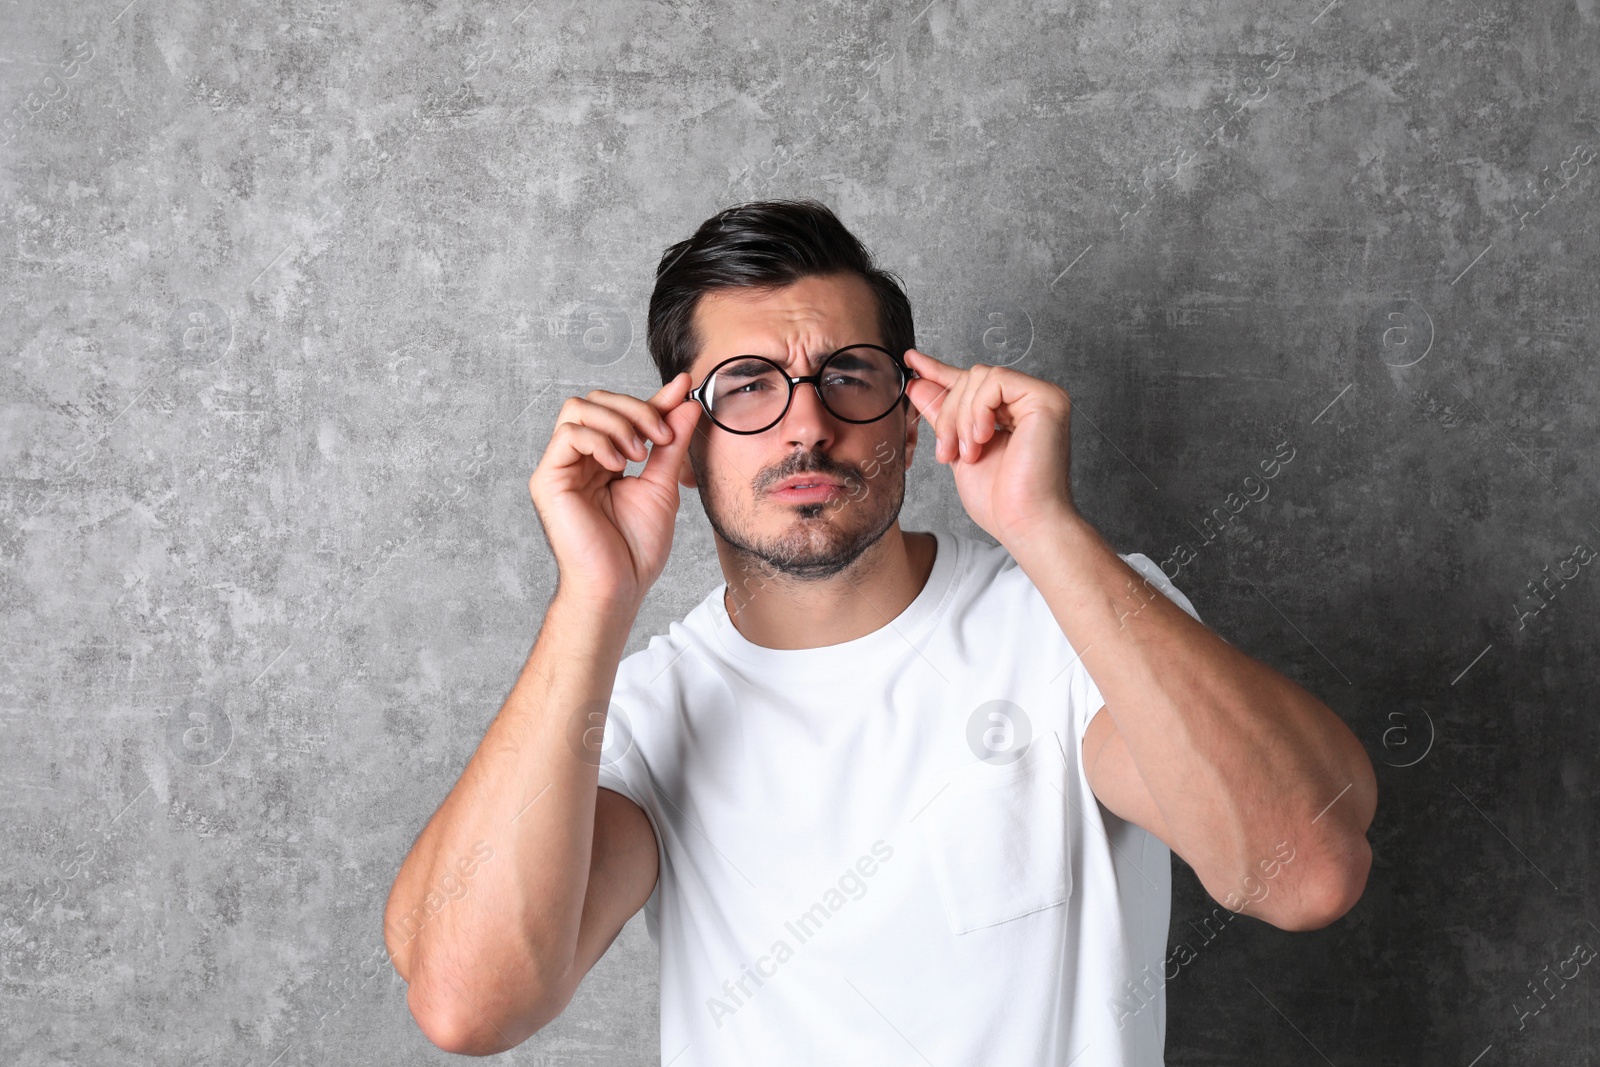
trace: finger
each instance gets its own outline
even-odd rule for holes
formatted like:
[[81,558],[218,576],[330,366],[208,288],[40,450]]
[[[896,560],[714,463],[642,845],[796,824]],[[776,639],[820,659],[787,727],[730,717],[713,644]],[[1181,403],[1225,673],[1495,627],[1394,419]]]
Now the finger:
[[936,458],[943,457],[940,462],[953,463],[958,455],[956,431],[959,414],[970,379],[969,375],[962,373],[951,386],[943,401],[935,427],[936,439]]
[[552,438],[566,454],[558,453],[556,467],[570,467],[582,461],[579,457],[589,457],[603,467],[620,473],[625,471],[628,460],[619,450],[611,436],[597,429],[574,422],[559,423]]
[[993,438],[997,427],[997,414],[996,407],[1001,398],[1000,375],[989,376],[975,401],[971,433],[971,440],[974,446],[981,446]]
[[[648,405],[658,418],[665,422],[667,415],[682,405],[693,386],[693,381],[688,371],[683,371],[661,387],[648,401]],[[667,443],[663,439],[660,443]]]
[[956,433],[958,453],[963,459],[970,461],[977,459],[977,442],[974,435],[981,401],[993,370],[991,366],[979,363],[968,370],[968,387],[965,391],[962,402],[956,412]]
[[[664,443],[667,439],[667,430],[662,417],[666,409],[664,399],[677,384],[676,380],[667,385],[648,401],[631,395],[598,389],[590,391],[585,398],[591,403],[612,411],[627,424],[624,437],[638,437],[642,441],[647,438],[657,443]],[[618,425],[613,421],[608,419],[608,425]]]
[[935,425],[942,405],[949,392],[949,382],[955,379],[944,375],[944,365],[913,348],[907,350],[907,363],[919,376],[908,382],[907,389],[918,415],[926,419],[931,427]]
[[636,424],[620,411],[610,406],[614,401],[590,399],[596,394],[592,393],[586,398],[571,397],[564,403],[557,424],[569,423],[591,428],[607,434],[619,450],[640,461],[646,458],[647,448]]
[[935,460],[942,463],[952,462],[958,454],[955,432],[956,418],[961,406],[960,395],[969,372],[946,364],[914,348],[908,350],[907,364],[938,391],[931,394],[927,386],[913,391],[924,399],[920,411],[928,420],[935,433]]
[[1012,388],[1013,376],[1007,369],[992,367],[975,395],[972,406],[972,420],[969,439],[974,446],[981,445],[993,439],[1000,426],[998,414],[1000,408],[1017,399],[1016,390]]
[[978,364],[967,370],[960,385],[957,401],[951,408],[951,416],[949,448],[952,462],[957,459],[970,460],[970,453],[964,451],[962,446],[970,444],[970,422],[973,396],[982,377],[983,365]]
[[915,415],[926,421],[930,428],[934,426],[942,404],[948,393],[946,389],[929,381],[921,379],[914,379],[908,383],[907,392]]
[[660,444],[670,441],[672,432],[663,416],[670,406],[680,403],[690,387],[688,373],[682,373],[667,383],[647,401],[630,395],[604,390],[593,390],[582,399],[572,398],[563,408],[559,421],[570,421],[608,431],[620,452],[624,451],[637,461],[645,461],[648,455],[647,440]]
[[906,362],[919,376],[927,379],[940,386],[949,387],[962,373],[961,369],[944,363],[915,348],[910,348],[906,354]]
[[1000,408],[1007,408],[1007,433],[1016,425],[1015,411],[1007,406],[1022,398],[1025,385],[1014,372],[1000,368],[991,368],[992,373],[988,375],[973,404],[974,413],[972,433],[973,452],[971,458],[976,459],[981,455],[982,445],[993,439],[1001,428],[999,414]]
[[916,349],[906,349],[906,365],[918,375],[907,383],[906,390],[912,394],[922,394],[932,399],[919,404],[917,410],[920,415],[925,411],[936,418],[939,410],[939,400],[950,391],[950,386],[961,373],[953,366],[947,366],[927,354]]
[[[1011,433],[1019,420],[1022,404],[1032,409],[1055,411],[1057,402],[1064,418],[1070,415],[1070,398],[1064,389],[1052,382],[1042,381],[1008,369],[988,367],[989,372],[975,391],[971,401],[972,419],[970,441],[977,447],[990,440],[1002,429]],[[998,413],[1003,409],[1007,411],[1004,428]],[[969,458],[976,460],[981,453],[976,447]]]
[[669,488],[675,487],[683,456],[698,426],[703,410],[697,402],[685,399],[664,415],[671,438],[666,443],[653,446],[639,477]]

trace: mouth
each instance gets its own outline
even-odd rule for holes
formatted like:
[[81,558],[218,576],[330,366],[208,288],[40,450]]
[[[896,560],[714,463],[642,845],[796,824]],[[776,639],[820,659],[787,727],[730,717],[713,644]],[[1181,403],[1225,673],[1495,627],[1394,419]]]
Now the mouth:
[[828,499],[841,490],[842,486],[827,478],[820,476],[803,476],[788,479],[773,489],[771,495],[780,500],[791,502],[810,502]]

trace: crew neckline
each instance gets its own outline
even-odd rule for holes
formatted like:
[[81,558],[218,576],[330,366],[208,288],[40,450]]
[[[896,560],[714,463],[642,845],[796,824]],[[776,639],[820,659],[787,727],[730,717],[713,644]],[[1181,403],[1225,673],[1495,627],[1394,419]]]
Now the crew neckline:
[[939,617],[958,585],[955,579],[967,553],[959,538],[941,529],[932,529],[936,542],[936,555],[926,583],[910,604],[889,622],[865,635],[835,644],[803,649],[775,649],[755,644],[742,635],[730,619],[725,606],[726,581],[718,585],[704,602],[715,647],[735,662],[770,672],[808,672],[831,666],[865,662],[881,662],[881,658],[919,644],[929,625]]

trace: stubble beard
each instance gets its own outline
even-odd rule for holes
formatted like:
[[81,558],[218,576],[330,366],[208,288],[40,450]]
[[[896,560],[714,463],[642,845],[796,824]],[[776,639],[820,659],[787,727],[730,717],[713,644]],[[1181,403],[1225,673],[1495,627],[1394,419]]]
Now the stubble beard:
[[[747,573],[805,581],[823,581],[846,571],[891,528],[899,516],[904,496],[904,471],[895,477],[885,468],[869,484],[858,471],[834,475],[847,484],[841,493],[849,493],[854,485],[867,485],[867,492],[858,498],[795,505],[782,503],[763,493],[747,507],[725,511],[737,513],[732,522],[705,490],[708,481],[695,463],[702,504],[712,529],[733,551],[740,568]],[[771,525],[773,515],[782,515],[783,532],[763,538],[752,532],[761,520]]]

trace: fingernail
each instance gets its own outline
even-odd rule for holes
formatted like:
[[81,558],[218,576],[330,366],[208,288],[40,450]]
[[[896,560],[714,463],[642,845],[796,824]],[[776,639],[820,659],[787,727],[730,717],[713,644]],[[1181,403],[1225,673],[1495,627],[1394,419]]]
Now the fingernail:
[[643,439],[636,435],[633,438],[633,446],[636,451],[643,450],[645,446]]

